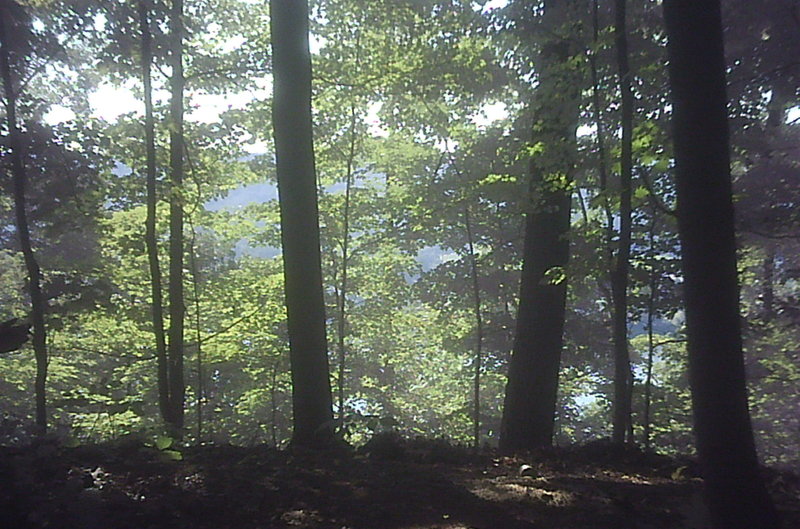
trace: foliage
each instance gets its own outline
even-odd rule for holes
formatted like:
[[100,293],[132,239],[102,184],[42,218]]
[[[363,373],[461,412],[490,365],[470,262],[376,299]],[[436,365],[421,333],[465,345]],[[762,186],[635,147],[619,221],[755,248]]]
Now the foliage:
[[[513,341],[530,161],[547,162],[546,145],[531,140],[534,123],[546,123],[555,111],[539,88],[537,57],[544,39],[538,10],[531,2],[513,1],[494,9],[456,0],[393,1],[317,0],[313,5],[314,117],[324,281],[330,344],[338,338],[340,306],[345,306],[345,404],[339,425],[346,439],[359,444],[379,430],[470,441],[475,325],[465,211],[471,218],[483,320],[481,438],[487,444],[497,443],[507,363]],[[80,2],[19,2],[29,19],[30,45],[19,51],[18,73],[30,72],[20,105],[31,185],[28,194],[35,249],[44,269],[52,357],[48,387],[52,423],[82,441],[106,440],[132,434],[158,439],[156,365],[150,313],[149,271],[144,243],[144,152],[136,2]],[[271,129],[269,22],[263,3],[240,0],[187,0],[187,183],[182,196],[187,214],[186,326],[187,443],[285,444],[290,437],[292,407]],[[727,1],[734,163],[742,254],[742,303],[753,415],[763,458],[773,463],[797,464],[798,357],[797,162],[796,66],[786,32],[788,1],[769,0],[765,9]],[[643,439],[648,313],[655,321],[651,411],[653,448],[674,453],[691,451],[691,417],[682,330],[680,251],[674,218],[675,194],[659,1],[631,5],[630,40],[635,105],[633,211],[629,330],[634,367],[634,437]],[[566,33],[573,54],[565,66],[581,84],[572,220],[571,262],[554,279],[567,281],[569,293],[557,426],[559,445],[607,437],[611,395],[610,298],[607,208],[617,208],[620,111],[608,7],[600,6],[598,39],[591,40],[589,4]],[[1,443],[18,443],[28,438],[34,361],[28,348],[0,358]],[[153,1],[154,75],[159,204],[157,229],[163,269],[167,247],[166,2]],[[10,182],[4,170],[0,183],[0,321],[27,315],[22,262],[14,229]],[[601,113],[595,113],[587,58],[596,58]],[[347,293],[340,299],[344,240],[348,240]],[[330,356],[334,387],[339,357],[332,345]],[[608,168],[607,188],[600,185],[600,159]],[[101,93],[112,93],[120,101],[98,104]],[[345,231],[345,188],[352,183]],[[0,151],[8,150],[4,129]]]

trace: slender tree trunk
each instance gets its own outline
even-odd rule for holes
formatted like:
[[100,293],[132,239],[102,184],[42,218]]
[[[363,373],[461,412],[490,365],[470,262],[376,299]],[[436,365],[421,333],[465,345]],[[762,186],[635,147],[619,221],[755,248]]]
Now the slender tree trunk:
[[159,408],[162,419],[168,423],[172,423],[168,379],[166,338],[165,334],[163,309],[162,281],[158,253],[156,226],[157,197],[156,192],[156,165],[155,132],[152,96],[151,69],[152,61],[152,39],[149,24],[149,8],[146,0],[140,0],[138,4],[141,36],[141,64],[144,93],[145,113],[146,182],[147,203],[146,230],[145,239],[147,250],[150,275],[152,304],[151,315],[156,346]]
[[274,81],[273,116],[281,222],[285,285],[293,392],[293,444],[314,447],[328,445],[333,437],[332,404],[325,323],[325,313],[322,284],[316,179],[312,134],[311,99],[311,64],[308,40],[308,0],[270,0]]
[[626,0],[615,0],[615,35],[619,73],[619,83],[622,102],[622,121],[620,187],[620,220],[619,241],[614,269],[612,273],[613,323],[612,322],[615,365],[613,417],[613,441],[620,444],[625,442],[626,434],[631,428],[632,388],[632,375],[628,345],[628,298],[627,293],[629,278],[632,219],[632,193],[631,189],[632,169],[633,100],[631,88],[631,74],[629,65],[626,23]]
[[775,314],[774,295],[774,273],[775,251],[774,247],[770,243],[765,250],[765,255],[763,263],[763,280],[762,297],[763,301],[762,316],[765,322],[769,322],[773,319]]
[[[762,317],[765,322],[771,321],[775,317],[774,292],[774,274],[775,248],[772,243],[767,242],[765,246],[765,257],[763,262]],[[768,105],[768,114],[766,122],[766,133],[771,139],[779,135],[780,129],[785,123],[786,96],[782,94],[781,89],[777,86],[773,86],[771,99]]]
[[182,57],[183,53],[183,0],[173,0],[170,13],[171,49],[170,57],[172,66],[170,116],[170,225],[169,248],[170,257],[169,276],[169,310],[170,318],[168,356],[169,388],[171,411],[171,426],[177,436],[181,436],[184,423],[184,411],[185,389],[183,368],[185,311],[183,278],[184,256],[184,216],[183,201],[184,157],[183,116],[184,112],[183,95],[185,82],[184,78]]
[[340,428],[344,427],[345,380],[346,366],[346,348],[345,344],[346,334],[346,303],[349,256],[350,204],[355,157],[357,114],[353,103],[350,109],[351,115],[350,128],[351,132],[346,171],[345,198],[343,217],[342,252],[342,273],[338,299],[339,305],[338,326],[337,333],[339,357],[338,368],[338,409]]
[[[590,70],[592,81],[592,102],[597,130],[599,188],[602,209],[605,214],[604,239],[607,277],[611,293],[602,283],[599,288],[601,292],[610,302],[610,318],[615,365],[614,389],[615,393],[612,417],[613,437],[616,442],[622,442],[626,429],[623,423],[630,424],[630,420],[625,421],[624,417],[630,417],[630,398],[626,397],[629,393],[626,372],[630,373],[629,362],[626,370],[625,363],[629,357],[627,349],[627,300],[621,299],[620,294],[627,294],[627,286],[622,284],[619,266],[619,253],[615,261],[614,241],[615,237],[614,216],[611,205],[605,139],[605,131],[600,94],[600,85],[596,56],[599,45],[599,11],[598,0],[593,0],[593,39],[595,50],[589,57]],[[627,153],[624,145],[630,145],[630,141],[623,141],[623,159]],[[623,136],[625,136],[625,111],[623,108]],[[630,234],[625,247],[630,248]],[[623,96],[623,107],[628,100]],[[620,237],[620,249],[624,240]],[[628,233],[630,233],[630,222],[628,222]],[[626,216],[621,212],[621,220]],[[617,420],[618,412],[621,420]]]
[[597,131],[598,166],[599,180],[599,189],[606,218],[606,248],[608,255],[610,269],[613,256],[612,242],[613,238],[613,216],[608,195],[608,178],[607,159],[605,143],[605,126],[603,121],[599,75],[597,65],[597,56],[599,44],[599,11],[598,0],[593,0],[593,38],[594,50],[589,56],[590,73],[592,81],[592,103]]
[[278,448],[277,429],[277,378],[279,361],[277,358],[272,365],[271,376],[270,396],[271,416],[271,437],[274,448]]
[[472,229],[469,207],[464,208],[465,222],[465,227],[468,241],[468,245],[473,292],[474,308],[476,323],[476,340],[474,364],[473,391],[473,441],[475,448],[479,448],[480,444],[480,429],[481,423],[480,418],[481,406],[480,402],[481,386],[481,374],[483,357],[482,350],[483,334],[484,334],[482,317],[481,312],[481,300],[479,283],[478,278],[478,270],[477,259],[474,248],[474,239]]
[[654,330],[653,328],[655,313],[656,290],[658,286],[657,272],[655,268],[655,261],[654,257],[655,253],[654,243],[655,221],[655,217],[650,227],[649,238],[649,242],[651,257],[651,262],[649,272],[649,291],[647,310],[648,310],[647,323],[648,347],[644,395],[644,418],[643,433],[645,449],[649,449],[651,444],[651,425],[652,379],[654,355],[655,350],[654,341]]
[[570,40],[558,36],[571,29],[573,3],[568,0],[548,0],[545,4],[545,23],[550,31],[540,55],[541,65],[539,93],[533,103],[534,115],[544,116],[535,124],[536,139],[544,145],[545,152],[531,159],[531,204],[526,221],[519,303],[514,346],[509,367],[499,447],[505,451],[516,451],[551,445],[554,431],[558,381],[565,315],[567,284],[566,271],[569,255],[569,233],[571,217],[571,186],[576,154],[575,134],[578,116],[579,82],[573,69],[564,65],[571,56]]
[[202,343],[200,302],[199,291],[199,274],[196,256],[196,231],[194,226],[190,219],[191,238],[189,255],[191,271],[195,321],[195,337],[197,345],[196,358],[196,362],[197,382],[195,395],[196,409],[196,442],[199,446],[202,442],[203,426],[203,407],[204,385],[204,377]]
[[714,529],[770,529],[779,527],[777,514],[760,476],[748,406],[742,346],[730,163],[723,33],[719,0],[664,0],[664,10],[668,39],[669,72],[672,90],[679,230],[681,238],[689,353],[689,370],[698,453],[705,483],[706,498]]
[[41,288],[42,274],[37,260],[33,251],[27,215],[26,193],[27,177],[23,155],[21,133],[18,126],[17,109],[17,95],[14,90],[9,53],[9,44],[8,25],[11,15],[8,6],[2,5],[0,9],[0,68],[5,96],[6,117],[10,143],[13,181],[13,193],[17,232],[26,267],[28,278],[27,284],[31,302],[33,331],[32,341],[36,363],[35,388],[35,423],[41,434],[47,430],[46,385],[48,366],[47,340],[45,322],[47,304]]

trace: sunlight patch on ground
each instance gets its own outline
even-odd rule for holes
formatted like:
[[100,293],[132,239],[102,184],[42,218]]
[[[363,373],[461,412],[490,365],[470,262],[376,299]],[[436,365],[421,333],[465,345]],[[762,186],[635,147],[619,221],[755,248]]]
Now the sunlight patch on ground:
[[576,498],[572,492],[561,490],[549,490],[541,487],[546,481],[542,479],[510,479],[506,477],[500,477],[490,481],[477,484],[471,488],[471,492],[482,499],[493,502],[516,501],[520,502],[527,501],[541,502],[551,506],[564,507],[574,504]]

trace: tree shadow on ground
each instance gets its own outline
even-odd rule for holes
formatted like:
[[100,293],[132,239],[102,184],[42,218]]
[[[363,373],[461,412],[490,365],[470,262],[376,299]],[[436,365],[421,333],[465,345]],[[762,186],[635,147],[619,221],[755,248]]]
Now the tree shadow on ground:
[[[157,450],[137,444],[120,444],[67,449],[47,445],[18,449],[0,448],[0,527],[86,529],[227,529],[305,528],[314,529],[687,529],[693,527],[693,501],[700,484],[698,478],[673,475],[682,463],[672,459],[600,461],[592,455],[566,456],[562,453],[532,454],[525,458],[504,458],[490,454],[470,455],[444,461],[427,453],[410,451],[387,457],[341,450],[322,452],[278,451],[264,447],[209,446],[182,450],[182,461],[173,461]],[[797,521],[798,505],[784,505],[788,526]],[[797,481],[786,497],[797,497]],[[444,449],[439,455],[453,454]]]

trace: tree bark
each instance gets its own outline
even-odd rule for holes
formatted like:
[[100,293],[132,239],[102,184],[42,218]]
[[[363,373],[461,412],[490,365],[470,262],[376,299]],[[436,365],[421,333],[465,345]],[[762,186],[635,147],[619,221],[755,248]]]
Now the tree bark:
[[190,219],[191,238],[190,243],[190,252],[189,256],[190,262],[195,322],[195,337],[197,346],[196,357],[196,362],[197,382],[195,395],[196,415],[196,444],[201,446],[203,437],[203,415],[204,385],[204,375],[201,324],[201,313],[199,291],[199,269],[197,265],[196,250],[196,230]]
[[527,213],[519,303],[514,346],[509,367],[501,429],[500,446],[504,452],[516,451],[551,445],[554,431],[559,370],[562,346],[567,291],[566,268],[569,256],[569,235],[571,211],[571,187],[575,161],[579,86],[574,70],[564,65],[570,57],[569,40],[559,37],[571,20],[571,2],[563,0],[550,0],[545,3],[544,23],[549,30],[540,55],[541,71],[537,97],[533,103],[534,115],[540,116],[535,126],[535,137],[544,147],[544,152],[532,158],[530,166],[531,178],[531,210]]
[[681,240],[689,352],[689,370],[698,453],[705,482],[706,499],[715,529],[770,529],[779,527],[778,517],[760,476],[748,406],[742,347],[730,163],[723,34],[719,0],[664,0],[664,10],[668,39],[669,72],[672,91],[679,229]]
[[325,323],[325,310],[323,298],[315,164],[313,148],[311,105],[311,62],[308,39],[308,0],[270,0],[274,81],[273,116],[281,222],[281,229],[293,394],[293,445],[316,447],[329,444],[333,438],[332,403]]
[[183,278],[184,256],[184,222],[183,199],[184,155],[183,116],[184,112],[183,95],[185,82],[182,63],[184,26],[183,21],[183,0],[173,0],[170,13],[171,45],[170,57],[172,70],[171,80],[170,126],[170,223],[169,246],[170,261],[169,268],[169,310],[170,318],[168,355],[169,389],[171,413],[169,422],[174,434],[180,438],[184,423],[184,411],[185,389],[183,369],[185,311]]
[[632,390],[632,375],[628,345],[628,292],[632,222],[632,193],[631,189],[632,171],[633,97],[632,95],[626,23],[626,0],[615,0],[615,36],[622,109],[621,123],[622,135],[621,139],[620,180],[619,241],[611,279],[613,303],[613,323],[612,323],[615,365],[612,439],[616,444],[624,443],[631,426]]
[[47,430],[46,385],[48,367],[48,357],[45,318],[47,304],[41,288],[42,275],[40,267],[33,251],[27,215],[26,190],[27,176],[22,150],[22,141],[17,119],[17,97],[12,80],[9,47],[10,38],[9,29],[11,17],[10,6],[0,5],[0,68],[5,96],[6,117],[9,136],[13,182],[13,193],[17,232],[28,276],[28,289],[31,302],[33,333],[32,342],[36,363],[36,371],[34,387],[35,399],[35,422],[40,434]]
[[762,312],[762,317],[765,322],[771,322],[775,315],[774,275],[775,269],[775,248],[768,242],[765,251],[765,256],[763,262],[763,276],[762,297],[763,301]]
[[593,41],[594,49],[589,56],[590,73],[592,82],[592,103],[597,132],[599,188],[603,210],[606,216],[606,224],[605,229],[606,233],[607,253],[610,269],[613,256],[612,242],[613,238],[613,218],[608,193],[608,177],[607,160],[605,144],[605,129],[602,112],[599,75],[597,65],[597,56],[599,44],[599,9],[598,0],[594,0],[592,8],[593,34]]
[[139,0],[138,6],[141,37],[141,63],[145,109],[146,186],[147,202],[147,214],[145,224],[145,238],[151,282],[151,294],[152,300],[151,317],[156,347],[158,395],[159,409],[162,419],[167,423],[171,422],[171,414],[167,362],[167,351],[163,311],[162,279],[159,261],[156,231],[156,207],[157,209],[155,130],[153,110],[151,74],[152,58],[152,39],[149,23],[149,8],[146,0]]
[[346,299],[348,283],[348,272],[350,255],[349,250],[350,210],[352,185],[355,159],[357,115],[354,102],[350,109],[350,140],[347,160],[343,220],[342,247],[342,273],[339,291],[337,298],[339,312],[337,324],[337,334],[339,358],[338,373],[338,403],[339,427],[344,428],[345,379],[346,367],[346,328],[347,306]]
[[470,215],[469,206],[465,206],[464,210],[465,222],[465,229],[467,237],[472,285],[474,309],[476,324],[476,341],[474,362],[473,391],[473,443],[475,448],[480,448],[480,429],[481,423],[480,418],[481,404],[480,400],[481,388],[481,376],[483,357],[482,347],[484,331],[481,310],[481,300],[477,259],[474,247],[474,240]]
[[653,367],[655,350],[654,339],[654,327],[656,296],[658,285],[658,277],[656,268],[655,249],[656,209],[653,207],[653,218],[649,232],[649,251],[650,263],[648,272],[649,278],[649,290],[647,309],[647,324],[648,348],[646,366],[646,372],[644,394],[644,406],[643,433],[645,450],[649,450],[651,445],[651,431],[652,423],[651,416],[652,394]]

